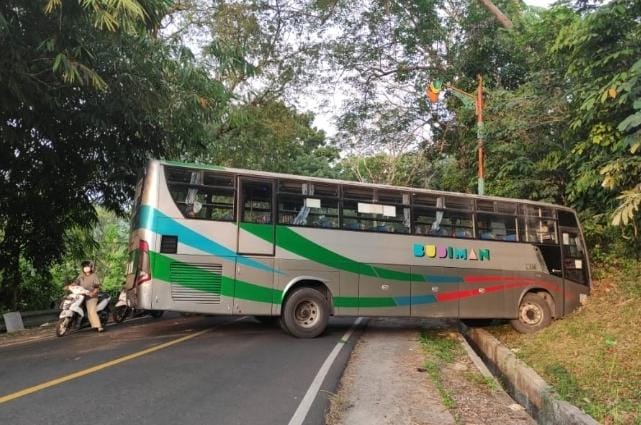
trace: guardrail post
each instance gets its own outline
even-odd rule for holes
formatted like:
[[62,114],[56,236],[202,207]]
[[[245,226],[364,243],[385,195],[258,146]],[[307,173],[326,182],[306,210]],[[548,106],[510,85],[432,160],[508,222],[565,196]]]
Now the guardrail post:
[[25,330],[22,318],[20,312],[11,312],[3,314],[7,334],[8,333]]

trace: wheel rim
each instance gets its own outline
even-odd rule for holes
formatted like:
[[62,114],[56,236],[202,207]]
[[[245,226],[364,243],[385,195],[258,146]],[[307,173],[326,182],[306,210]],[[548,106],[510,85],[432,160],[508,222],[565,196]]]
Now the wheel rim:
[[304,300],[297,304],[294,313],[294,318],[297,325],[306,328],[310,328],[314,326],[319,320],[321,315],[319,305],[315,301],[311,300]]
[[539,324],[542,320],[544,315],[542,310],[539,306],[531,302],[527,302],[521,305],[520,314],[520,318],[521,322],[529,326],[535,326]]

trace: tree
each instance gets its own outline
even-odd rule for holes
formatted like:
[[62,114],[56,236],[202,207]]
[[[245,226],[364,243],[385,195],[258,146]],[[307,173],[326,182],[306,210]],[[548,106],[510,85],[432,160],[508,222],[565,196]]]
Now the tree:
[[203,69],[196,67],[188,50],[152,37],[170,2],[163,0],[131,0],[120,2],[85,0],[78,2],[8,0],[0,3],[0,40],[4,53],[0,60],[0,166],[0,268],[1,272],[0,305],[17,308],[21,281],[20,261],[25,261],[38,270],[44,270],[64,253],[63,239],[66,229],[74,225],[86,228],[96,222],[95,203],[116,211],[123,211],[130,197],[138,171],[150,157],[172,156],[186,148],[197,149],[204,147],[205,126],[221,114],[227,100],[226,92],[220,83],[211,80]]
[[593,209],[608,217],[619,203],[613,218],[615,224],[630,225],[635,235],[638,224],[639,195],[641,178],[641,87],[641,24],[638,18],[641,14],[641,3],[615,0],[591,11],[582,18],[563,28],[553,49],[554,54],[568,58],[565,78],[569,81],[570,107],[570,124],[566,136],[576,141],[572,167],[576,183],[570,190],[573,204],[584,209]]

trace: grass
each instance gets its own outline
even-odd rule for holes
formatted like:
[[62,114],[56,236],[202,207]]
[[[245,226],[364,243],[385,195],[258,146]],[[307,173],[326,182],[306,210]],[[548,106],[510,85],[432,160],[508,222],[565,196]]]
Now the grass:
[[496,380],[491,377],[487,377],[476,371],[472,372],[468,372],[464,373],[464,377],[469,381],[477,385],[487,387],[491,391],[496,391],[500,388]]
[[621,264],[616,267],[598,268],[592,294],[587,305],[564,319],[556,321],[549,327],[533,335],[518,334],[506,325],[487,329],[516,352],[517,356],[533,368],[554,387],[562,398],[578,406],[599,421],[608,425],[641,425],[641,277],[636,266]]
[[345,411],[350,407],[349,401],[340,393],[336,394],[330,392],[326,392],[330,401],[329,409],[326,413],[325,420],[327,425],[336,425],[340,424]]
[[456,402],[451,392],[445,388],[440,372],[441,365],[445,363],[452,363],[462,352],[462,348],[457,340],[437,331],[422,331],[420,341],[428,356],[425,362],[425,368],[437,389],[445,407],[451,410],[456,409]]
[[457,356],[462,353],[462,348],[458,340],[447,335],[436,331],[425,331],[421,333],[420,341],[422,345],[427,351],[429,353],[444,362],[449,363],[453,362]]

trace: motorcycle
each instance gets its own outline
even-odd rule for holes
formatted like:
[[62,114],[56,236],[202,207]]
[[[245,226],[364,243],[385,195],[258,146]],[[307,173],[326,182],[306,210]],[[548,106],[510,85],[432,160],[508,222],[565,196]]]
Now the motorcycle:
[[[59,316],[59,320],[56,326],[56,335],[60,337],[66,335],[73,329],[78,330],[84,325],[88,323],[88,321],[85,304],[85,300],[91,292],[78,285],[71,285],[66,288],[70,293],[64,298],[60,306],[61,311]],[[97,313],[103,327],[106,325],[109,317],[109,303],[111,299],[108,293],[100,292],[98,294]]]
[[159,318],[164,314],[164,310],[153,310],[137,309],[135,305],[135,296],[130,293],[134,290],[129,290],[123,287],[119,295],[118,300],[115,305],[112,313],[113,319],[115,323],[121,323],[128,317],[140,317],[148,314],[155,318]]

